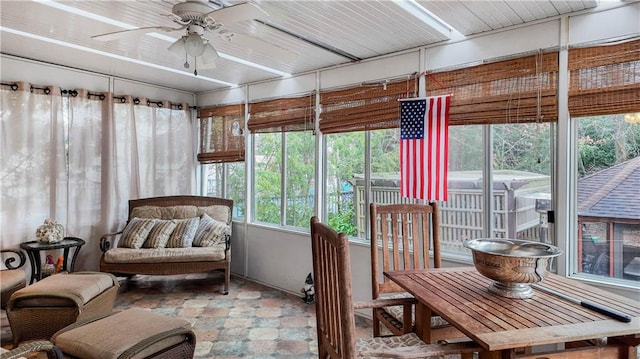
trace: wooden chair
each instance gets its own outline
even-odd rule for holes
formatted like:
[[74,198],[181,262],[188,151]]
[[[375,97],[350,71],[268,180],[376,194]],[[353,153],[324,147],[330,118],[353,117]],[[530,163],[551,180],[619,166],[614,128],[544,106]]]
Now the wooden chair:
[[[433,267],[437,268],[441,267],[440,234],[437,203],[433,202],[428,204],[400,204],[382,205],[370,204],[371,256],[372,290],[372,296],[374,300],[382,298],[411,298],[413,297],[383,275],[383,271],[430,268],[430,248],[433,253]],[[409,301],[402,306],[373,308],[373,331],[375,337],[382,336],[382,325],[393,335],[400,335],[412,332],[414,324],[413,303]],[[434,316],[431,320],[432,334],[435,341],[439,340],[464,337],[462,333],[438,316]]]
[[443,355],[478,352],[481,348],[472,342],[445,344],[425,344],[413,333],[396,337],[372,338],[356,338],[354,310],[386,305],[396,305],[404,301],[397,299],[372,301],[353,305],[352,296],[351,271],[348,238],[343,232],[339,234],[331,228],[319,222],[318,218],[314,216],[311,220],[311,235],[314,278],[318,345],[319,359],[349,359],[367,357],[420,358],[438,357]]

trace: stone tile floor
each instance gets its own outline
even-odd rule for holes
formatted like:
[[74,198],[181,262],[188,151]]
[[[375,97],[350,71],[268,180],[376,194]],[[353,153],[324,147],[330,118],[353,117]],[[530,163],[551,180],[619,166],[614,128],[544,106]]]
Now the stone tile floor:
[[[183,317],[192,323],[197,340],[195,358],[253,358],[257,359],[278,358],[317,358],[315,305],[302,302],[302,294],[297,296],[258,284],[239,277],[232,277],[229,294],[225,295],[221,294],[222,276],[218,273],[199,274],[172,276],[134,276],[128,280],[122,279],[114,310],[119,311],[134,307],[145,308],[164,315]],[[11,334],[5,314],[3,310],[0,319],[2,323],[2,347],[11,348]],[[371,325],[369,320],[357,319],[358,335],[371,337]]]
[[228,296],[219,293],[223,279],[215,273],[165,277],[141,276],[122,282],[115,306],[116,311],[134,307],[147,308],[165,315],[181,317],[191,321],[197,338],[195,358],[238,358],[242,357],[261,358],[317,358],[317,348],[315,326],[314,305],[305,304],[299,297],[233,276]]
[[[171,276],[135,276],[128,280],[122,279],[114,310],[119,311],[134,307],[145,308],[165,315],[185,318],[192,323],[197,339],[195,358],[220,358],[224,359],[247,358],[263,359],[280,358],[317,358],[315,305],[303,303],[301,297],[287,293],[238,277],[232,277],[229,294],[224,296],[220,292],[223,277],[218,273],[198,274]],[[0,314],[0,342],[3,348],[11,349],[11,332],[4,309]],[[357,316],[357,336],[372,336],[371,321]]]

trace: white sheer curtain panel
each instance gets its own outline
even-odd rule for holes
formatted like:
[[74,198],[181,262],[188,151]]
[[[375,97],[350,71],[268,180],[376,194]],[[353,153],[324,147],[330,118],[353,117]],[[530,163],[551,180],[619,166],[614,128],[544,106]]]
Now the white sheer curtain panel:
[[139,99],[140,104],[136,105],[131,97],[125,96],[125,102],[114,101],[111,139],[113,159],[110,169],[111,200],[115,226],[114,230],[122,229],[126,220],[129,199],[166,195],[192,195],[196,193],[195,176],[196,156],[194,142],[193,120],[188,106],[182,105],[187,110],[171,109],[169,104],[165,103],[160,107],[154,104],[148,107],[146,99]]
[[87,243],[82,250],[82,255],[78,257],[76,266],[80,268],[97,270],[100,256],[99,246],[98,242],[101,235],[109,231],[109,226],[102,211],[109,212],[109,203],[102,200],[102,193],[108,191],[103,180],[103,138],[109,138],[103,135],[103,124],[108,121],[112,97],[108,94],[90,94],[85,90],[76,90],[79,94],[74,97],[68,97],[68,173],[69,185],[67,201],[67,234],[85,239]]
[[52,86],[38,88],[26,83],[20,83],[16,91],[6,86],[0,86],[1,107],[0,138],[0,242],[2,248],[18,248],[20,242],[35,240],[35,230],[48,218],[52,218],[67,227],[67,173],[65,153],[65,136],[60,89]]

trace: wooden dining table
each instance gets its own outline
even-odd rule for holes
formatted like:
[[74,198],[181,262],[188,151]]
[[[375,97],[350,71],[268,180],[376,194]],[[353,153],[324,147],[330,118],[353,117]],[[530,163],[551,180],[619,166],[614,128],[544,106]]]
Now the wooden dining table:
[[430,317],[435,312],[485,349],[480,354],[480,358],[502,359],[511,358],[543,359],[576,358],[592,359],[601,358],[637,358],[637,347],[640,343],[640,299],[632,299],[591,286],[579,281],[552,274],[548,274],[538,285],[546,287],[578,299],[585,300],[611,308],[632,317],[630,323],[617,320],[563,298],[535,289],[533,297],[528,299],[508,298],[492,293],[487,289],[493,282],[482,275],[473,267],[406,270],[385,272],[385,276],[403,288],[417,299],[416,312],[416,332],[426,342],[431,342]]

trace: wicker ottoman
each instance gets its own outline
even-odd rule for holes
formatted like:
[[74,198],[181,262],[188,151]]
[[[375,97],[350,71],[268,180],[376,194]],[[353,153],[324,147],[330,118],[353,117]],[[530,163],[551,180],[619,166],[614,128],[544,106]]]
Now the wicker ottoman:
[[108,359],[151,358],[182,359],[193,358],[195,350],[196,338],[189,321],[183,319],[165,316],[143,309],[136,308],[126,310],[115,314],[79,321],[65,328],[54,334],[51,340],[67,357],[76,358]]
[[17,291],[11,295],[6,307],[7,314],[13,335],[14,346],[26,340],[41,339],[48,339],[59,330],[81,319],[112,313],[113,306],[119,285],[116,277],[108,273],[94,272],[77,272],[69,274],[64,273],[51,276]]

